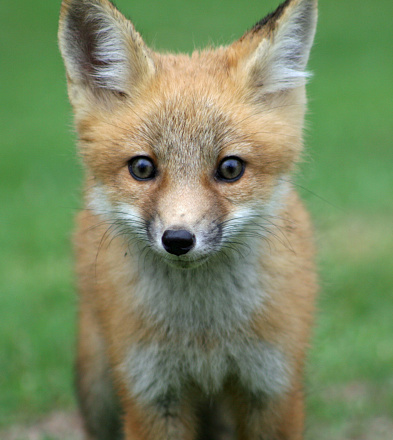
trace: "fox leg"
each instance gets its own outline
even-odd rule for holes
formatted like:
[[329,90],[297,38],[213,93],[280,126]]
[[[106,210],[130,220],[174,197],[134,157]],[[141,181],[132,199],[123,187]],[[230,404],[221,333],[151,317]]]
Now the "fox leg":
[[81,308],[80,315],[80,320],[78,340],[78,351],[76,365],[76,384],[78,400],[84,423],[86,434],[86,439],[91,440],[119,440],[123,438],[121,431],[121,420],[118,400],[114,390],[113,381],[104,346],[104,343],[97,324],[91,314]]
[[194,440],[196,435],[197,423],[197,419],[193,405],[187,402],[183,404],[164,399],[162,402],[148,405],[142,405],[135,401],[128,398],[125,405],[126,409],[124,420],[124,424],[125,440]]
[[304,405],[302,392],[297,391],[293,391],[278,399],[276,398],[270,399],[266,397],[258,400],[235,399],[237,400],[235,411],[237,430],[239,440],[301,440],[305,437],[303,436],[304,420]]

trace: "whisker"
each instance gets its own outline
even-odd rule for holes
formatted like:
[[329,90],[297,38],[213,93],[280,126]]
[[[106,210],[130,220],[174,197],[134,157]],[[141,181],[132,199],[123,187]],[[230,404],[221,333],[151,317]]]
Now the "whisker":
[[289,180],[286,180],[282,178],[282,181],[290,183],[295,186],[305,191],[315,197],[326,203],[332,207],[341,211],[345,211],[342,208],[334,204],[328,200],[305,187],[297,183],[293,182]]

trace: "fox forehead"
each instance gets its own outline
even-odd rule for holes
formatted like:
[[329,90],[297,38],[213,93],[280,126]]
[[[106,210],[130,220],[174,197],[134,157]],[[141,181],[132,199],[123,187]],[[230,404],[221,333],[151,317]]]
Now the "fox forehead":
[[239,127],[234,117],[238,113],[242,115],[246,109],[239,102],[235,97],[244,95],[237,91],[239,85],[232,81],[227,65],[228,61],[224,51],[219,49],[200,52],[196,51],[191,56],[183,55],[167,55],[155,54],[155,61],[158,65],[156,77],[140,93],[141,98],[135,102],[130,112],[138,113],[141,122],[135,124],[136,132],[149,141],[158,157],[163,147],[166,158],[171,151],[175,154],[180,150],[182,155],[192,152],[193,156],[198,155],[207,160],[218,155],[223,146],[229,143],[235,135],[241,136]]
[[[183,55],[165,55],[157,54],[159,67],[156,77],[141,93],[142,110],[133,109],[141,115],[143,136],[149,138],[158,149],[155,153],[160,154],[160,141],[163,145],[165,157],[168,157],[169,149],[175,154],[180,151],[183,159],[190,153],[200,155],[202,159],[216,158],[227,147],[231,148],[235,145],[242,147],[252,144],[278,143],[284,146],[288,138],[269,139],[269,133],[276,136],[285,130],[291,136],[293,118],[303,113],[301,106],[293,106],[291,101],[269,100],[254,105],[248,98],[247,93],[234,66],[236,62],[231,60],[232,51],[219,48],[200,52],[196,51],[191,56]],[[301,134],[298,129],[296,134]],[[294,143],[293,137],[290,141]]]
[[170,163],[180,163],[184,165],[191,160],[197,160],[205,165],[211,164],[227,151],[240,148],[248,143],[245,135],[234,119],[232,114],[210,96],[195,95],[191,89],[188,93],[166,96],[160,103],[156,105],[141,118],[141,123],[137,125],[135,135],[147,142],[148,146],[159,161]]

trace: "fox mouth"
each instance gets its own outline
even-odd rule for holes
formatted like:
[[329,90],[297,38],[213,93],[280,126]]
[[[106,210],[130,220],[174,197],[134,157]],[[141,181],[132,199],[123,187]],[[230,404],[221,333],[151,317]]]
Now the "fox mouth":
[[179,269],[191,269],[200,266],[206,262],[209,258],[208,256],[204,256],[194,259],[188,259],[190,258],[185,259],[184,257],[169,258],[167,257],[163,258],[168,265]]

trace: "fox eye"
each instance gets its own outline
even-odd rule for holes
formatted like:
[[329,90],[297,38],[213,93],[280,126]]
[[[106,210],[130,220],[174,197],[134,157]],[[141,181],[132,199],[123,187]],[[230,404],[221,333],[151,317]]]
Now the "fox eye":
[[128,163],[128,168],[130,173],[133,178],[139,181],[152,180],[156,175],[156,168],[153,162],[149,157],[145,156],[136,156],[131,159]]
[[232,182],[236,181],[241,178],[244,172],[245,166],[244,162],[239,158],[235,156],[230,156],[223,159],[220,163],[217,170],[216,174],[216,178],[223,181],[228,182]]

